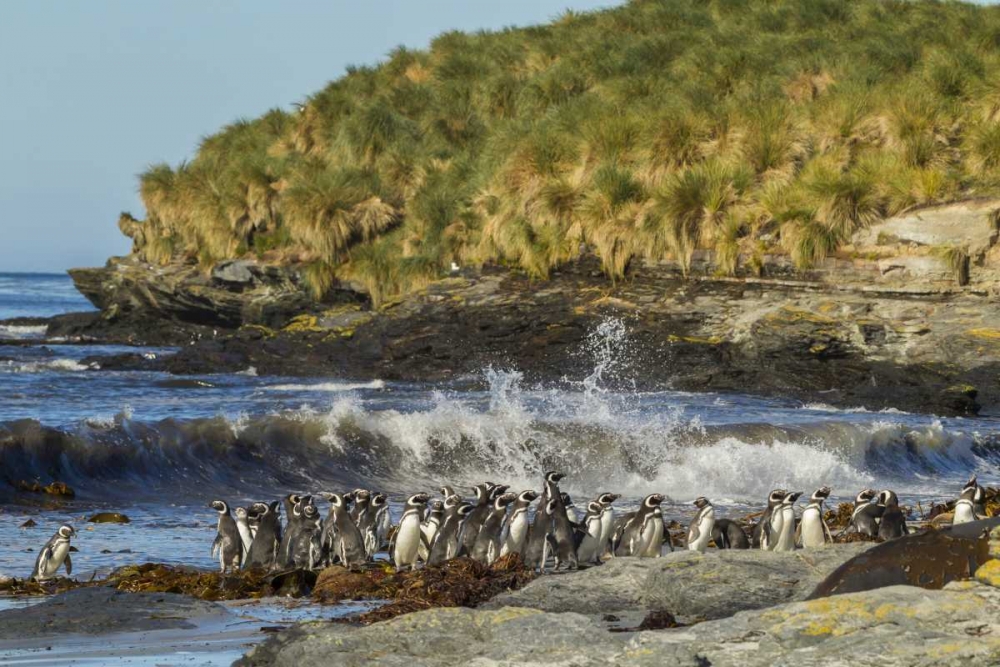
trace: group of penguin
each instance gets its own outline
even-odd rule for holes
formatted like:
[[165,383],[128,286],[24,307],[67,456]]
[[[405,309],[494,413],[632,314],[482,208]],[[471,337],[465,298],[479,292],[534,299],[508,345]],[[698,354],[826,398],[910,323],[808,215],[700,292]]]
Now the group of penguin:
[[[664,549],[674,550],[662,513],[663,494],[647,495],[636,510],[616,516],[613,503],[622,496],[607,491],[588,503],[582,518],[568,495],[560,491],[561,473],[547,472],[542,491],[508,492],[508,486],[485,482],[474,487],[475,502],[466,501],[449,486],[440,487],[441,499],[432,499],[424,492],[408,497],[398,524],[391,523],[387,495],[359,489],[343,494],[319,493],[331,506],[323,519],[311,496],[292,493],[273,503],[258,502],[233,510],[221,499],[210,504],[218,513],[217,533],[211,549],[222,571],[257,567],[272,570],[292,568],[317,569],[334,563],[353,568],[375,559],[376,553],[386,549],[396,569],[415,568],[419,562],[434,566],[463,555],[489,565],[505,554],[518,553],[527,566],[543,572],[552,561],[555,570],[599,563],[607,557],[659,557]],[[779,552],[818,547],[834,539],[825,521],[823,505],[832,491],[825,486],[815,490],[798,518],[794,505],[803,493],[776,489],[769,494],[766,508],[748,535],[739,521],[715,517],[714,505],[704,496],[693,501],[697,511],[687,530],[687,549],[704,553],[712,541],[718,549],[761,549]],[[900,537],[910,532],[894,491],[866,489],[857,494],[850,523],[843,531],[885,540]],[[71,573],[70,540],[76,534],[72,526],[63,525],[40,551],[31,578],[41,580],[53,577],[61,566]],[[985,492],[974,475],[964,486],[955,507],[953,522],[959,524],[985,518]],[[288,520],[283,527],[279,513],[282,503]],[[534,514],[529,511],[537,499]]]

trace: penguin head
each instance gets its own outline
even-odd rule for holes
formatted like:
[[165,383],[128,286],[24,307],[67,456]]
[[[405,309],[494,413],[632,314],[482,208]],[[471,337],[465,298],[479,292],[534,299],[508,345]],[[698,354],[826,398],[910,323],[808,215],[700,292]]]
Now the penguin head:
[[446,499],[453,495],[456,495],[454,490],[452,486],[446,485],[440,487],[439,491],[442,497]]
[[978,482],[977,475],[973,474],[963,488],[976,487],[978,486]]
[[891,507],[898,506],[898,498],[895,492],[888,490],[883,490],[878,495],[878,504],[885,507]]
[[785,497],[787,492],[783,489],[775,489],[769,494],[768,501],[768,505],[771,506],[779,504],[783,501]]
[[431,513],[435,514],[439,514],[443,512],[445,505],[443,501],[436,499],[429,503],[429,509]]
[[471,503],[463,503],[458,508],[457,512],[460,517],[466,517],[473,511],[474,507]]
[[966,486],[962,491],[959,498],[961,500],[967,500],[972,502],[976,502],[977,487]]
[[250,511],[253,516],[258,518],[267,514],[271,511],[270,507],[267,503],[261,502],[255,502],[250,506]]
[[499,510],[505,509],[512,502],[517,499],[517,495],[511,492],[504,493],[494,499],[494,509]]
[[430,498],[428,494],[420,492],[420,493],[414,494],[409,497],[406,504],[411,507],[420,506],[425,506]]
[[509,486],[505,485],[492,485],[490,492],[490,498],[494,500],[498,498],[506,492]]
[[604,504],[597,500],[588,503],[587,510],[588,514],[594,515],[602,513],[604,508]]
[[644,500],[642,504],[646,507],[651,508],[655,508],[660,506],[664,499],[663,495],[656,493],[648,495]]
[[280,505],[280,501],[272,501],[274,502],[270,503],[269,510],[270,508],[270,513],[277,514],[279,511]]
[[782,502],[782,504],[787,506],[792,504],[801,496],[803,492],[787,492]]
[[360,504],[369,502],[371,497],[371,492],[367,490],[363,489],[355,489],[352,493],[352,498],[356,504]]
[[452,509],[458,507],[462,502],[462,498],[456,494],[452,494],[445,497],[444,506],[447,509]]
[[61,526],[58,530],[58,535],[65,539],[68,539],[72,537],[76,536],[76,532],[74,528],[67,524]]
[[698,497],[693,503],[697,508],[701,509],[712,504],[710,502],[706,497]]
[[619,494],[609,493],[611,492],[607,492],[601,494],[596,500],[603,505],[611,505],[613,502],[621,497]]
[[550,471],[545,474],[545,479],[547,483],[552,483],[554,484],[565,478],[564,474],[554,471]]
[[564,507],[569,507],[573,506],[573,502],[571,497],[568,493],[562,492],[561,497]]
[[826,500],[830,496],[832,489],[827,486],[823,486],[818,489],[812,494],[811,499],[812,502],[821,502]]
[[311,504],[302,506],[301,514],[308,520],[313,520],[319,517],[319,512],[315,505]]
[[226,502],[221,500],[216,500],[210,503],[210,507],[214,508],[214,509],[221,514],[225,514],[229,512],[229,508]]
[[873,489],[864,489],[858,493],[855,500],[856,505],[866,504],[877,498],[878,492]]
[[553,498],[547,501],[545,510],[547,514],[552,515],[557,511],[559,503],[559,499]]
[[237,518],[243,520],[247,520],[249,515],[247,509],[243,507],[236,507],[234,511]]
[[371,504],[376,507],[381,507],[387,504],[387,498],[384,493],[378,492],[371,499]]
[[473,488],[478,502],[484,502],[488,500],[490,492],[490,487],[489,483],[485,483],[474,486]]
[[521,492],[518,496],[518,501],[527,504],[529,504],[538,498],[539,494],[535,491],[530,489]]
[[346,505],[346,501],[344,496],[340,494],[334,493],[322,493],[323,497],[330,503],[332,507],[337,508],[344,508]]

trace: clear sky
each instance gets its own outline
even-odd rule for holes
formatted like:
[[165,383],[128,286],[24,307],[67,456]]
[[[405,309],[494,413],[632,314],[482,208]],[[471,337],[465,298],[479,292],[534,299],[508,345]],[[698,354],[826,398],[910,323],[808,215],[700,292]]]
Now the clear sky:
[[117,230],[118,213],[124,209],[144,216],[138,197],[136,175],[152,163],[164,160],[173,164],[190,157],[200,138],[241,116],[254,117],[275,106],[286,108],[341,75],[346,65],[377,63],[395,46],[425,47],[433,36],[450,29],[471,30],[546,22],[568,8],[582,10],[618,4],[617,0],[291,0],[0,0],[0,271],[57,271],[76,266],[102,265],[108,256],[127,252],[130,244]]

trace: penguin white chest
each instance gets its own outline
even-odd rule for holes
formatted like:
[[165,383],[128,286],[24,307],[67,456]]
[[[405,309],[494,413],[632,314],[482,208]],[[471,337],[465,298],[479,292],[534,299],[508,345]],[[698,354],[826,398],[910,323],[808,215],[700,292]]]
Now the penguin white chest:
[[394,559],[397,566],[408,565],[415,563],[420,543],[421,531],[421,523],[418,514],[414,514],[403,516],[396,539],[394,553]]
[[66,541],[61,541],[52,547],[53,555],[44,565],[40,574],[44,577],[50,577],[54,575],[61,566],[69,552],[70,544]]
[[801,533],[802,545],[807,548],[812,548],[823,546],[826,542],[826,537],[821,514],[820,509],[815,507],[807,507],[803,512],[801,523]]
[[956,504],[954,512],[953,524],[958,524],[971,522],[976,520],[973,503],[966,499],[960,499]]
[[639,555],[646,557],[659,557],[661,553],[663,538],[663,522],[661,518],[655,515],[648,518],[642,528]]
[[795,523],[794,507],[790,506],[782,507],[781,514],[782,517],[780,530],[777,536],[777,542],[774,548],[775,551],[793,551],[795,547],[794,539]]
[[697,517],[695,526],[689,533],[689,540],[688,549],[701,552],[705,552],[713,532],[715,521],[714,509],[709,508]]
[[601,533],[600,538],[602,542],[606,542],[610,539],[614,523],[614,512],[613,508],[609,507],[601,513]]
[[768,525],[769,529],[762,538],[762,547],[768,550],[774,550],[776,546],[783,527],[783,514],[781,508],[777,506],[770,516]]

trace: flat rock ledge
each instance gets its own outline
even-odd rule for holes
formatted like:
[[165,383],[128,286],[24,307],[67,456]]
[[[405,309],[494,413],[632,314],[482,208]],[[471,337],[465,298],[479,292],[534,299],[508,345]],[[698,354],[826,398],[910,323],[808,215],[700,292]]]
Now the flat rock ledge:
[[493,610],[446,608],[419,612],[363,628],[327,623],[305,623],[271,638],[235,664],[244,666],[383,665],[413,667],[417,665],[611,665],[666,665],[726,667],[844,665],[894,666],[996,664],[1000,659],[1000,590],[977,582],[960,582],[938,591],[902,586],[741,612],[731,617],[679,629],[625,633],[610,633],[596,619],[577,613],[558,613],[515,607]]
[[704,554],[686,551],[675,551],[657,559],[615,558],[602,565],[578,572],[541,577],[519,590],[498,596],[484,604],[481,608],[521,607],[553,612],[572,612],[589,615],[613,615],[634,620],[653,610],[668,610],[681,622],[690,623],[727,617],[741,611],[763,608],[805,599],[822,580],[848,559],[873,546],[866,543],[832,544],[818,549],[800,550],[793,553],[778,553],[755,550],[713,550]]

